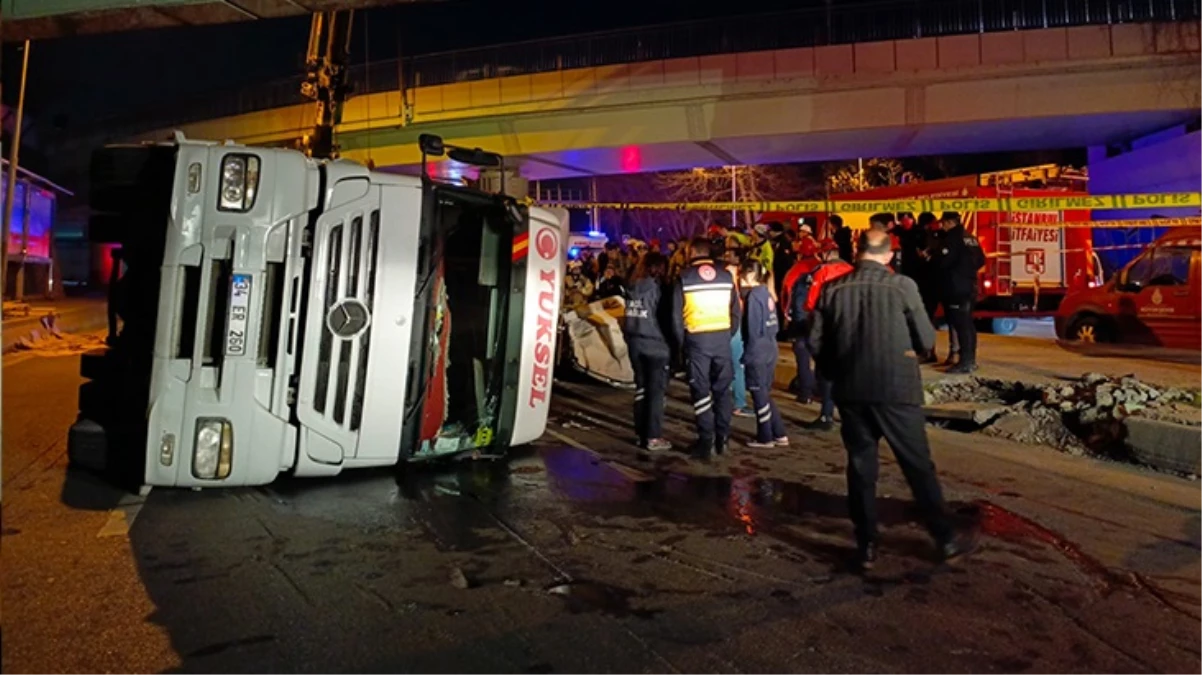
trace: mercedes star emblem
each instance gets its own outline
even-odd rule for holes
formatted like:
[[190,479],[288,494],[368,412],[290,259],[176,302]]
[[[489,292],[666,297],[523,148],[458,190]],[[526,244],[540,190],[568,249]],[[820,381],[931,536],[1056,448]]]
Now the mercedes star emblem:
[[332,307],[327,316],[327,326],[334,335],[344,339],[350,339],[356,336],[366,328],[370,321],[370,313],[365,305],[357,299],[349,298],[339,302]]

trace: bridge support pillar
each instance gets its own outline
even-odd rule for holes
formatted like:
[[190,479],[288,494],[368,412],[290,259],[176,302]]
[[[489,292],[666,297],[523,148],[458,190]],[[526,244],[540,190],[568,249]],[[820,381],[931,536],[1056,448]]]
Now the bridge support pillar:
[[514,168],[505,168],[503,177],[500,169],[483,169],[480,174],[480,187],[487,192],[501,193],[503,185],[505,194],[520,199],[529,196],[529,180],[520,176],[518,169]]

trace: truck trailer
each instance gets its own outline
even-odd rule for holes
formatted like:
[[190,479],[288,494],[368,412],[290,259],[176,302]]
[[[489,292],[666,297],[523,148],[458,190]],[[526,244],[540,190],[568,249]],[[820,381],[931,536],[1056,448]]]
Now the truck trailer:
[[[282,474],[330,477],[348,468],[384,466],[464,454],[497,455],[542,436],[548,415],[567,233],[566,211],[527,207],[512,197],[439,182],[432,178],[376,172],[349,161],[312,159],[294,150],[188,140],[178,133],[167,142],[101,148],[91,158],[91,237],[120,247],[109,294],[110,328],[107,348],[81,358],[80,416],[69,435],[71,461],[139,485],[197,487],[266,485]],[[450,156],[496,167],[500,156],[478,150],[453,149]],[[423,154],[447,152],[440,139],[423,136]]]

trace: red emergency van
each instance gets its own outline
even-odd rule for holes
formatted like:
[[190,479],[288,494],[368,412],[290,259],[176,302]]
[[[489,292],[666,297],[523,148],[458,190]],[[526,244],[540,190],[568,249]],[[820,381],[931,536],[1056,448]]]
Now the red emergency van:
[[1202,300],[1200,272],[1202,253],[1202,228],[1179,228],[1167,232],[1101,287],[1082,289],[1065,296],[1056,316],[1056,333],[1061,339],[1088,342],[1113,342],[1152,345],[1178,349],[1202,350]]

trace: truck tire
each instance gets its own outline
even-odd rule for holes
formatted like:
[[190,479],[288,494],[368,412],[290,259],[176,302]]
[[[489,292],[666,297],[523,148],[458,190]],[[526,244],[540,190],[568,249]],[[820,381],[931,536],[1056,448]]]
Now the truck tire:
[[999,317],[992,319],[991,328],[994,334],[1006,336],[1014,334],[1018,326],[1016,317]]
[[1074,319],[1070,324],[1065,336],[1065,340],[1089,343],[1105,343],[1113,341],[1113,334],[1108,325],[1100,317],[1093,315],[1083,315]]
[[104,380],[110,376],[113,370],[110,359],[107,354],[107,348],[101,348],[88,351],[80,355],[80,376],[86,380]]
[[108,445],[107,434],[104,428],[93,420],[81,417],[71,427],[68,434],[68,455],[70,464],[75,467],[83,468],[99,473],[105,472],[109,468],[108,457]]

